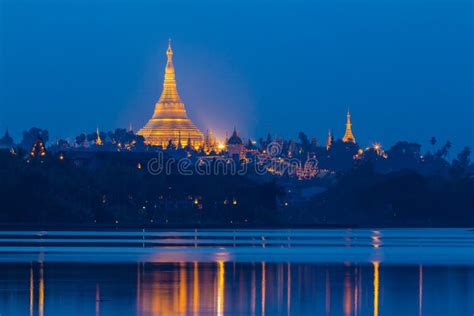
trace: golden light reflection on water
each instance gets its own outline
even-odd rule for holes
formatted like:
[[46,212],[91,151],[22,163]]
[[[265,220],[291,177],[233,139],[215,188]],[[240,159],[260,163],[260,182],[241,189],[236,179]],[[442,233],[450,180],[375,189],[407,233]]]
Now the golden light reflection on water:
[[225,283],[225,277],[224,262],[222,261],[218,261],[218,266],[217,285],[218,289],[217,290],[217,315],[224,315],[224,297],[225,293],[224,289]]
[[[460,274],[453,287],[437,287],[435,281],[447,281],[444,272],[437,280],[435,274],[440,268],[433,269],[430,265],[421,265],[397,267],[374,260],[369,264],[316,264],[294,263],[276,264],[268,262],[251,264],[221,262],[207,263],[177,263],[121,265],[73,265],[65,266],[46,262],[43,266],[38,263],[19,265],[18,272],[10,265],[4,272],[4,294],[0,296],[0,311],[2,315],[58,315],[60,311],[65,315],[103,315],[107,314],[150,315],[213,315],[217,314],[260,315],[263,309],[267,315],[325,315],[325,310],[331,315],[384,315],[393,311],[400,315],[421,315],[426,314],[448,315],[442,302],[432,297],[446,297],[456,291],[456,297],[461,297],[456,303],[456,314],[462,314],[473,306],[468,294],[462,293],[465,276]],[[137,305],[136,313],[130,310],[135,308],[135,296]]]
[[379,312],[379,262],[374,261],[373,264],[374,271],[373,278],[373,286],[374,292],[373,290],[374,295],[373,302],[373,314],[374,316],[378,316],[379,315],[378,310]]
[[344,315],[346,316],[350,316],[352,313],[352,291],[351,276],[349,271],[345,271],[344,288],[344,305],[343,303],[344,309]]
[[182,262],[182,263],[179,264],[179,313],[181,314],[186,312],[187,303],[186,298],[187,300],[187,285],[186,264]]
[[33,314],[34,302],[34,276],[33,267],[31,264],[30,269],[30,277],[29,282],[30,280],[29,293],[30,297],[29,306],[30,316],[34,315]]
[[[44,315],[45,293],[44,267],[42,262],[39,266],[37,293],[38,297],[38,310],[37,315],[42,316]],[[29,275],[29,316],[35,315],[35,289],[34,266],[30,264]]]
[[199,271],[198,262],[194,262],[193,271],[193,311],[195,315],[199,315]]
[[40,270],[39,277],[40,275],[39,284],[39,292],[38,296],[39,300],[39,306],[38,308],[39,316],[43,316],[44,314],[44,268],[43,263],[40,263]]
[[157,265],[153,264],[146,264],[142,267],[137,269],[137,291],[137,315],[187,315],[192,314],[197,315],[202,314],[204,310],[209,314],[224,315],[225,311],[225,288],[226,284],[225,271],[225,265],[224,261],[218,261],[217,264],[204,263],[192,262],[194,263],[163,264],[159,264],[160,269],[156,269]]
[[[294,263],[276,263],[260,262],[253,264],[226,263],[222,260],[213,263],[187,262],[175,263],[139,263],[130,269],[130,285],[127,289],[133,298],[129,301],[134,305],[136,300],[136,315],[225,315],[229,313],[252,315],[273,314],[301,315],[309,312],[302,313],[302,305],[310,306],[316,315],[375,315],[384,314],[389,304],[385,301],[384,308],[380,311],[383,298],[389,297],[389,288],[382,286],[380,261],[374,261],[369,265],[350,264],[335,266],[322,266]],[[69,295],[62,287],[60,294],[53,292],[61,288],[50,283],[59,277],[75,271],[66,270],[59,274],[49,272],[51,268],[48,264],[39,264],[25,265],[23,277],[24,297],[23,315],[50,315],[59,297]],[[113,305],[109,301],[111,286],[107,285],[106,273],[101,272],[99,279],[91,279],[88,286],[78,287],[74,295],[87,298],[88,304],[87,314],[98,315],[106,313],[103,309]],[[430,288],[424,286],[424,278],[429,268],[419,264],[411,269],[411,284],[415,290],[407,301],[407,305],[413,314],[423,315],[423,300],[427,306]],[[389,270],[391,266],[385,266],[384,271]]]
[[[320,278],[315,276],[316,270],[307,265],[286,263],[271,264],[263,262],[241,266],[235,264],[226,270],[226,263],[221,260],[214,263],[185,262],[164,264],[140,263],[136,264],[136,273],[133,277],[136,287],[133,294],[136,298],[136,315],[199,315],[203,314],[224,315],[230,311],[247,315],[282,314],[301,314],[300,300],[302,295],[310,295],[316,288],[314,281],[320,280],[325,291],[321,297],[321,304],[317,303],[317,296],[315,296],[315,308],[328,315],[339,314],[342,308],[343,315],[366,315],[368,310],[363,308],[373,308],[373,316],[379,316],[380,275],[379,277],[380,261],[372,261],[372,278],[367,278],[366,282],[372,282],[372,292],[368,283],[362,288],[362,271],[367,269],[360,265],[347,264],[340,270],[329,267],[321,271]],[[28,271],[29,295],[29,314],[44,316],[45,312],[45,268],[41,263],[37,266],[31,265]],[[101,282],[95,282],[91,296],[94,299],[91,314],[100,315],[102,304],[103,289]],[[415,281],[419,286],[419,315],[422,316],[423,286],[423,268],[420,264]],[[331,294],[334,301],[343,303],[334,310],[331,310]],[[292,286],[296,286],[296,296],[292,292]],[[226,288],[229,293],[227,298]],[[293,281],[292,276],[296,277]]]

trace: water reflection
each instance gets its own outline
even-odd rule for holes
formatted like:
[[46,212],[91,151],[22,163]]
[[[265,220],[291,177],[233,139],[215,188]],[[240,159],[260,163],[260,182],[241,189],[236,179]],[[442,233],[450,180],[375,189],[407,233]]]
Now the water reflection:
[[[38,280],[35,280],[35,270],[33,265],[30,265],[29,270],[29,277],[28,281],[29,291],[29,316],[37,315],[42,316],[44,315],[45,288],[44,273],[44,268],[43,263],[40,263],[38,270]],[[35,301],[35,295],[37,291],[37,304]],[[37,313],[35,313],[35,306],[37,306]],[[1,310],[0,311],[0,315],[2,315]]]
[[33,315],[34,299],[34,281],[33,266],[30,266],[30,283],[29,287],[30,301],[29,307],[30,315],[31,316]]
[[326,295],[325,304],[326,315],[330,315],[331,307],[331,287],[330,274],[329,269],[326,269],[326,278],[325,297]]
[[371,238],[372,242],[372,247],[375,248],[380,248],[382,244],[381,237],[381,232],[377,230],[375,230],[373,231],[372,232]]
[[262,270],[261,275],[262,275],[261,280],[261,307],[262,315],[266,314],[265,313],[265,308],[266,290],[266,269],[265,262],[262,262],[261,265]]
[[179,312],[183,314],[186,310],[187,304],[186,297],[187,299],[187,291],[186,268],[185,263],[180,263],[179,266]]
[[344,315],[346,316],[350,316],[352,313],[352,292],[351,275],[349,271],[345,271],[344,288],[344,305],[343,303],[344,309]]
[[373,270],[374,268],[373,277],[373,297],[374,295],[373,304],[373,314],[374,316],[378,316],[379,315],[378,310],[379,312],[379,285],[380,287],[379,280],[379,262],[373,262]]
[[195,315],[199,315],[199,267],[198,262],[194,262],[193,265],[193,311]]
[[96,293],[95,297],[96,301],[95,310],[95,315],[98,316],[100,315],[100,288],[99,284],[96,284]]
[[[472,298],[474,291],[474,269],[470,267],[387,266],[375,261],[368,265],[358,264],[322,265],[298,263],[239,263],[219,261],[212,263],[187,262],[167,263],[147,263],[106,265],[35,263],[28,265],[10,265],[1,269],[0,276],[3,291],[0,292],[0,315],[138,315],[261,315],[360,315],[444,315],[471,314],[474,309]],[[454,302],[448,306],[439,297],[446,297]],[[430,302],[424,311],[424,301]],[[424,283],[431,285],[423,288]],[[434,285],[443,283],[439,288]]]
[[422,315],[423,297],[423,267],[421,264],[419,267],[419,314],[420,316]]
[[355,316],[358,316],[360,312],[360,301],[361,293],[360,295],[361,289],[361,271],[360,267],[356,267],[355,270],[356,275],[355,276],[355,288],[354,293],[355,291],[354,300],[354,304]]
[[224,287],[225,277],[224,262],[219,260],[218,265],[217,288],[217,315],[223,315],[224,313],[224,292],[225,294]]
[[43,316],[44,314],[44,268],[43,263],[40,263],[40,267],[39,276],[40,277],[39,282],[39,295],[38,293],[39,306],[38,311],[39,309],[39,316]]
[[291,263],[287,263],[287,315],[290,315],[291,313]]
[[255,315],[256,311],[256,273],[255,264],[252,264],[252,269],[251,276],[252,274],[251,281],[251,303],[250,301],[251,307],[251,315]]

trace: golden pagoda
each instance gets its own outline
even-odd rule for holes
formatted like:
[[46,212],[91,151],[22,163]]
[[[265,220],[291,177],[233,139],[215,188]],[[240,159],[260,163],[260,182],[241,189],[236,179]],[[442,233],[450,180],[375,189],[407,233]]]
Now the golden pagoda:
[[198,129],[188,117],[183,103],[177,91],[175,76],[175,72],[172,59],[173,53],[170,40],[167,51],[167,63],[165,69],[165,73],[162,93],[155,107],[153,116],[143,128],[139,130],[137,134],[143,136],[147,144],[166,147],[171,142],[177,146],[178,141],[183,148],[187,143],[180,138],[181,133],[187,135],[192,147],[197,148],[202,147],[204,140],[203,133]]
[[351,120],[350,112],[348,110],[347,114],[346,129],[343,139],[342,138],[343,142],[350,142],[355,143],[356,141],[351,128],[352,127]]

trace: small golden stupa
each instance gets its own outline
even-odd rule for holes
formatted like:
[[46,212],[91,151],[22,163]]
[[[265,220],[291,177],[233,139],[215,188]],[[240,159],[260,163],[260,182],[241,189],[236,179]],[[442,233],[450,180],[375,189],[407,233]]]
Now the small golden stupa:
[[[203,134],[193,123],[186,114],[185,106],[180,97],[177,90],[175,76],[175,72],[172,59],[173,53],[170,40],[167,51],[167,63],[165,69],[165,73],[162,93],[155,107],[154,113],[152,117],[144,127],[138,131],[137,135],[142,135],[145,139],[145,143],[150,145],[166,147],[170,141],[176,146],[180,143],[182,147],[189,145],[195,148],[201,147],[204,142],[204,138]],[[182,139],[181,135],[185,136]]]

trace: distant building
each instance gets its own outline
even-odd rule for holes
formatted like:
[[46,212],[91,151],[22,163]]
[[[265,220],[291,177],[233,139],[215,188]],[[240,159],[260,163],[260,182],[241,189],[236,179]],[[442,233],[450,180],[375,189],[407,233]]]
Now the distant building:
[[352,132],[351,116],[349,110],[347,113],[346,128],[345,133],[342,139],[342,141],[348,143],[346,142],[356,143],[356,140]]
[[4,149],[11,150],[14,144],[13,138],[9,135],[8,129],[7,128],[4,135],[1,139],[0,137],[0,149]]
[[156,104],[153,116],[143,128],[139,130],[137,134],[143,136],[146,144],[165,147],[170,143],[177,144],[179,140],[181,147],[187,146],[184,140],[178,139],[180,132],[188,136],[192,146],[196,149],[203,146],[204,140],[203,134],[193,123],[187,115],[184,104],[178,94],[175,77],[175,72],[172,59],[173,53],[170,41],[167,51],[167,63],[165,68],[165,72],[162,95]]
[[239,155],[239,157],[243,155],[244,153],[244,148],[245,148],[242,140],[238,135],[238,134],[235,128],[231,136],[227,141],[227,149],[230,156]]

